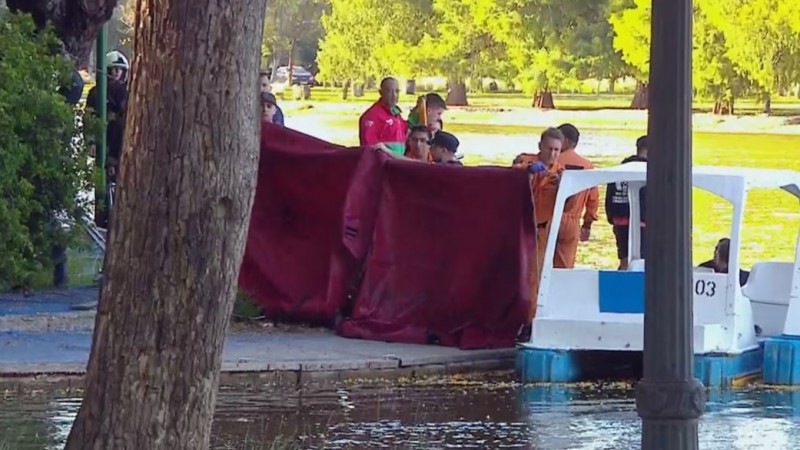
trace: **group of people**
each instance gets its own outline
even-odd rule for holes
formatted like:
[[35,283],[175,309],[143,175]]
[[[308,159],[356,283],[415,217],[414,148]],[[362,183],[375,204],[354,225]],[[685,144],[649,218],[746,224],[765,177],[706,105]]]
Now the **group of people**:
[[[445,101],[438,94],[432,93],[423,96],[405,120],[398,104],[400,90],[398,80],[386,77],[380,84],[380,98],[363,113],[359,120],[359,140],[362,147],[382,150],[395,157],[442,164],[460,164],[457,157],[459,142],[455,136],[443,130],[442,116],[447,109]],[[541,268],[556,197],[562,173],[566,170],[584,170],[594,168],[593,163],[576,152],[580,139],[580,132],[574,125],[566,123],[556,128],[549,128],[542,133],[537,154],[522,153],[514,159],[512,167],[530,171],[533,201],[536,206],[537,248],[537,267]],[[596,187],[573,196],[567,201],[559,230],[553,265],[557,268],[574,268],[578,244],[590,240],[592,224],[598,219],[599,192]],[[626,183],[609,185],[605,203],[607,216],[614,229],[621,269],[627,268],[630,211]],[[622,162],[647,161],[647,136],[642,136],[636,143],[637,153]],[[641,220],[643,242],[646,224]],[[644,212],[644,193],[639,199]]]
[[447,109],[445,100],[437,93],[430,93],[420,98],[416,106],[409,114],[408,118],[404,120],[402,111],[398,105],[400,90],[398,81],[393,78],[384,78],[380,85],[380,98],[362,114],[359,120],[359,140],[362,147],[384,151],[393,157],[415,160],[429,163],[461,165],[457,154],[460,143],[457,137],[450,133],[443,131],[443,123],[442,116]]

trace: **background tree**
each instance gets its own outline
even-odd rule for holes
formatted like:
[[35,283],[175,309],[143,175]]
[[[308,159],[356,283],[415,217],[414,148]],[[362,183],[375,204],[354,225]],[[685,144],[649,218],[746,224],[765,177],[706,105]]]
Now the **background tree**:
[[56,34],[64,44],[66,52],[77,61],[82,62],[86,61],[92,49],[99,30],[112,16],[117,0],[54,0],[42,1],[20,0],[7,0],[7,5],[11,11],[25,12],[32,15],[37,26],[41,28],[48,22],[52,24]]
[[322,14],[328,6],[328,2],[324,0],[271,0],[265,11],[265,24],[262,45],[262,56],[272,69],[273,78],[278,67],[284,64],[288,65],[291,78],[293,65],[297,65],[298,50],[302,49],[300,63],[310,64],[316,60],[316,50],[323,31],[321,23]]
[[627,68],[620,55],[614,48],[611,28],[607,20],[610,8],[609,0],[576,0],[568,2],[561,2],[554,0],[524,0],[520,9],[519,32],[512,34],[510,56],[518,72],[517,79],[525,91],[534,93],[534,107],[555,108],[552,94],[566,79],[579,80],[591,78],[614,80],[626,72]]
[[508,0],[433,0],[434,24],[421,42],[421,52],[427,57],[428,71],[448,78],[448,92],[446,100],[448,105],[463,106],[468,104],[466,84],[468,79],[480,84],[483,77],[489,75],[496,76],[510,73],[512,66],[508,60],[507,43],[512,40],[511,34],[519,30],[513,26],[518,15]]
[[53,269],[52,250],[55,245],[66,246],[82,229],[76,225],[71,231],[61,225],[80,224],[89,206],[78,198],[79,193],[88,189],[92,174],[87,152],[76,126],[75,113],[60,91],[70,85],[72,69],[70,62],[61,54],[61,44],[50,27],[38,31],[30,16],[0,10],[0,128],[0,198],[0,292],[16,287],[29,289],[34,274],[42,268]]
[[[388,3],[377,0],[331,0],[330,11],[323,14],[322,23],[325,34],[320,42],[317,60],[321,77],[328,81],[345,83],[345,93],[350,80],[362,85],[371,80],[394,74],[398,66],[407,67],[402,59],[408,55],[404,50],[415,44],[406,38],[419,24],[421,18],[418,7],[414,2],[402,1]],[[403,51],[390,51],[393,47]]]
[[92,350],[87,370],[85,396],[67,442],[66,449],[106,449],[191,450],[208,448],[224,340],[232,310],[253,198],[259,152],[258,139],[257,77],[265,5],[264,0],[164,0],[156,3],[139,1],[136,20],[129,109],[121,176],[109,239],[104,282],[97,311]]
[[[576,17],[576,27],[564,39],[567,52],[574,56],[575,60],[572,77],[579,80],[595,79],[599,81],[608,80],[610,93],[614,93],[616,80],[629,75],[633,72],[623,59],[621,53],[615,49],[613,44],[614,36],[613,28],[608,20],[615,8],[619,8],[619,2],[612,0],[603,1],[595,1],[585,4]],[[574,6],[579,4],[569,3]]]
[[648,105],[647,84],[649,77],[651,0],[634,0],[630,2],[620,2],[610,15],[609,20],[614,33],[613,45],[615,49],[621,53],[623,59],[628,65],[637,81],[637,87],[631,105],[631,109],[647,109]]
[[735,64],[739,71],[756,85],[763,95],[766,113],[771,113],[771,97],[787,90],[800,79],[800,35],[792,25],[797,22],[798,9],[797,0],[705,0],[704,6],[710,22],[723,32],[728,48],[727,57]]
[[719,17],[715,22],[709,19],[709,5],[718,0],[696,0],[694,18],[693,83],[698,94],[711,98],[714,102],[713,114],[733,114],[735,110],[734,105],[735,99],[744,94],[751,85],[750,81],[744,76],[740,75],[740,70],[729,58],[727,41],[723,32],[714,24],[726,19]]

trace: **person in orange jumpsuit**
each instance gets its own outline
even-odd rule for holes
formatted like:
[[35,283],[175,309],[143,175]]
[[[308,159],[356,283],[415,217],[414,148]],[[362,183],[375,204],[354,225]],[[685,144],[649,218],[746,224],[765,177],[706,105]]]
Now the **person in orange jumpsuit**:
[[[528,319],[532,320],[535,315],[539,281],[544,261],[545,252],[559,184],[564,168],[558,162],[564,139],[563,135],[558,129],[549,128],[542,133],[539,144],[539,153],[535,155],[531,154],[520,154],[514,161],[512,167],[526,169],[530,172],[532,198],[535,206],[535,215],[537,231],[536,259],[531,266],[530,276],[531,280],[531,306]],[[554,260],[554,267],[561,267],[564,263],[558,259],[558,251]]]
[[[578,243],[588,241],[590,237],[592,224],[598,219],[599,195],[597,186],[585,191],[581,192],[570,198],[565,207],[559,231],[558,243],[554,265],[556,267],[573,268],[577,254]],[[563,124],[558,127],[564,137],[564,144],[558,160],[559,164],[567,170],[586,170],[595,168],[589,160],[578,154],[575,150],[578,144],[580,133],[573,124]]]

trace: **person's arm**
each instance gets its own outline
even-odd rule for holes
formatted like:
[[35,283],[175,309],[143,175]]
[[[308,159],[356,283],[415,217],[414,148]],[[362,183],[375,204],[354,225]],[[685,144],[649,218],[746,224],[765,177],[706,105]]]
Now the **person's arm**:
[[380,125],[376,122],[370,119],[369,116],[362,116],[359,122],[359,131],[360,145],[363,147],[369,147],[380,143]]
[[599,201],[599,191],[597,187],[595,187],[589,190],[586,205],[582,228],[587,229],[591,229],[593,222],[597,220],[598,215]]
[[614,224],[613,198],[616,188],[616,183],[609,183],[607,186],[604,205],[607,218],[609,224]]
[[513,160],[512,164],[512,168],[525,168],[531,165],[530,164],[530,163],[525,161],[525,159],[524,154],[520,154]]

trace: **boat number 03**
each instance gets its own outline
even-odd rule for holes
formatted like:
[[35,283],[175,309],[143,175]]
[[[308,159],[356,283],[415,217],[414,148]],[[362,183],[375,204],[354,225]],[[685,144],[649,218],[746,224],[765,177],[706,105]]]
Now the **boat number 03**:
[[717,285],[715,281],[707,280],[700,279],[695,281],[694,290],[695,295],[699,296],[712,297],[716,296],[717,289]]

